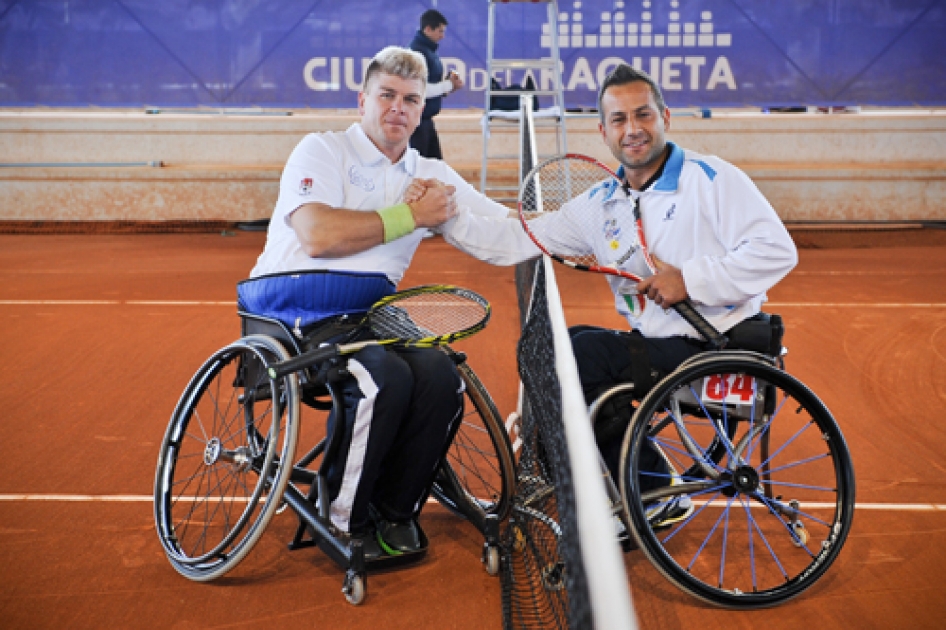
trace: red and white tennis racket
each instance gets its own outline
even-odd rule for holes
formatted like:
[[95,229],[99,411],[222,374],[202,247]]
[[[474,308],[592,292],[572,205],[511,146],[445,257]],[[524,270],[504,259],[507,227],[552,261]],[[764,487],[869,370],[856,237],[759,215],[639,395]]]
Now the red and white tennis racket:
[[[580,154],[566,154],[542,161],[529,172],[520,186],[518,209],[520,218],[525,230],[542,252],[558,262],[576,269],[622,277],[637,283],[654,272],[655,266],[647,247],[638,199],[633,199],[628,193],[625,185],[611,169],[594,159]],[[724,348],[728,340],[697,311],[689,300],[675,303],[672,307],[716,349]],[[633,221],[634,235],[624,235],[620,214],[629,213]],[[623,267],[632,259],[639,249],[643,262],[635,273]],[[609,213],[603,209],[606,204],[617,204],[617,208]]]

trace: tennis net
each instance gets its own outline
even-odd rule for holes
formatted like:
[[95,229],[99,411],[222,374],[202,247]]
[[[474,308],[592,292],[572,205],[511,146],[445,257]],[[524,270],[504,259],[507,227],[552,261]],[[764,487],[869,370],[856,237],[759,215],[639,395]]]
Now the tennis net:
[[[627,579],[587,412],[580,386],[551,262],[547,258],[519,266],[516,275],[523,326],[517,353],[522,389],[519,436],[521,444],[517,466],[517,486],[512,513],[502,532],[502,585],[504,625],[505,629],[548,628],[636,628]],[[522,178],[537,161],[531,121],[531,100],[524,98],[521,112]]]

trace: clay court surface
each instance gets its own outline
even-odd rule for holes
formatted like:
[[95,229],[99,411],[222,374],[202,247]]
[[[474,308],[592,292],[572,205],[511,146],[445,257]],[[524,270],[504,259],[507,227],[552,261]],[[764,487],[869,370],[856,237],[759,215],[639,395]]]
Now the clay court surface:
[[[290,511],[277,516],[249,558],[227,577],[211,583],[191,583],[171,569],[154,532],[151,497],[157,453],[168,418],[188,378],[211,352],[239,336],[234,283],[245,277],[263,246],[262,232],[216,234],[80,235],[0,235],[0,279],[2,454],[0,461],[0,628],[335,628],[339,629],[444,628],[487,630],[502,628],[499,579],[488,576],[480,564],[480,533],[435,504],[421,516],[432,545],[427,559],[416,567],[369,576],[367,601],[360,607],[349,606],[340,592],[343,572],[317,550],[287,551],[297,521]],[[946,617],[946,462],[946,245],[940,237],[887,247],[853,248],[802,249],[799,267],[770,293],[769,311],[782,313],[787,323],[788,368],[827,402],[845,434],[855,461],[858,507],[852,532],[837,564],[804,596],[776,609],[746,613],[711,608],[674,589],[637,551],[624,556],[641,627],[723,629],[942,628]],[[444,281],[479,291],[492,302],[496,314],[485,332],[459,344],[505,416],[516,407],[517,377],[514,355],[518,320],[512,271],[472,261],[435,238],[424,242],[402,287]],[[619,326],[603,279],[578,272],[558,275],[568,322]]]

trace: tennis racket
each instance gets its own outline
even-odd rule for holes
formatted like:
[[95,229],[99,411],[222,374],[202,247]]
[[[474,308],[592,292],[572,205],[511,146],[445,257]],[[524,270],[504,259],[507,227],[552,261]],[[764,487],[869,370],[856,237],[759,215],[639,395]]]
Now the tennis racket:
[[276,379],[337,356],[351,354],[371,345],[430,348],[445,345],[470,336],[486,327],[491,314],[491,307],[485,298],[469,290],[449,285],[424,285],[395,293],[380,300],[371,307],[361,324],[371,331],[375,339],[321,347],[269,366],[268,373],[271,378]]
[[[611,169],[594,159],[580,154],[566,154],[542,161],[527,174],[520,187],[518,205],[519,216],[525,230],[541,251],[557,262],[579,270],[607,274],[638,282],[655,272],[655,265],[647,247],[638,199],[631,198],[625,185]],[[728,340],[707,321],[687,299],[672,306],[697,332],[716,349],[724,348]],[[604,201],[613,199],[626,206],[633,218],[634,230],[633,238],[619,240],[622,227],[613,217],[604,217],[601,209]],[[607,262],[601,261],[592,244],[603,238],[605,247],[611,247]],[[620,267],[633,259],[639,250],[643,263],[637,274]]]

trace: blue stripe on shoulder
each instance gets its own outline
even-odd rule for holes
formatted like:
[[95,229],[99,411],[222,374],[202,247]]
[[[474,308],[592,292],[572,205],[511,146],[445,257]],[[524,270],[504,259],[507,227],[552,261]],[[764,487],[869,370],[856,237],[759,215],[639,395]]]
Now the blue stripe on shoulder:
[[662,175],[653,186],[653,190],[669,192],[678,190],[680,174],[682,170],[684,162],[684,151],[672,142],[666,142],[670,149],[670,154],[666,161]]
[[705,162],[701,160],[690,160],[699,165],[710,180],[713,181],[716,175],[716,171]]
[[611,199],[617,188],[618,182],[613,179],[609,179],[595,185],[589,192],[589,198],[593,198],[599,190],[603,190],[605,194],[601,202],[605,202]]

